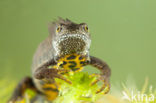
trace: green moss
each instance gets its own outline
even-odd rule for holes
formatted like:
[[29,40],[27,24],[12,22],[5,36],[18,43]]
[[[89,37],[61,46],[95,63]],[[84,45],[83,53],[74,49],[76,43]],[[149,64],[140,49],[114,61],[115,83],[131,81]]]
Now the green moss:
[[95,77],[91,77],[88,73],[78,72],[73,74],[71,73],[67,78],[73,83],[71,84],[65,83],[64,81],[60,80],[57,81],[61,82],[61,87],[59,97],[56,99],[54,103],[79,103],[84,102],[82,103],[87,102],[94,102],[99,98],[101,94],[96,94],[96,92],[98,89],[98,85],[96,84],[92,86],[90,84],[96,79]]

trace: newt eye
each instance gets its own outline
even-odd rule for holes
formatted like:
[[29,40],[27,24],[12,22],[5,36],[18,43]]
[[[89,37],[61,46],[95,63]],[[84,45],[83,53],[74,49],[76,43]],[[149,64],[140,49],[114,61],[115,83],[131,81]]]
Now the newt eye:
[[87,25],[86,26],[85,24],[84,29],[87,33],[88,31],[89,30]]
[[60,27],[59,25],[56,30],[56,32],[60,32],[62,29],[61,25]]

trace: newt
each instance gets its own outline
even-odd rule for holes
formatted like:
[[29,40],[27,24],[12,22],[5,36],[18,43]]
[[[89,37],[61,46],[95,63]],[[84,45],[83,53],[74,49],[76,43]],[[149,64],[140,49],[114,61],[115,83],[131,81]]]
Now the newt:
[[55,21],[50,23],[49,28],[49,35],[44,41],[40,43],[34,55],[33,60],[31,71],[32,71],[32,77],[26,77],[22,80],[20,82],[15,89],[10,99],[9,98],[9,103],[14,103],[19,99],[23,97],[25,92],[28,88],[33,90],[43,95],[47,100],[52,101],[58,96],[59,92],[59,86],[57,82],[56,83],[55,78],[58,78],[63,80],[68,83],[72,84],[73,83],[64,76],[64,75],[68,74],[70,71],[75,72],[81,71],[84,66],[89,65],[90,65],[98,69],[101,73],[93,75],[98,77],[97,78],[94,82],[90,84],[93,85],[102,80],[103,84],[101,87],[96,93],[100,93],[101,92],[108,86],[108,90],[104,93],[106,94],[108,93],[110,89],[110,85],[109,81],[110,81],[111,70],[107,64],[107,63],[96,57],[90,55],[89,53],[91,42],[91,37],[88,26],[86,23],[82,23],[78,24],[68,19],[64,19],[60,18],[59,19]]

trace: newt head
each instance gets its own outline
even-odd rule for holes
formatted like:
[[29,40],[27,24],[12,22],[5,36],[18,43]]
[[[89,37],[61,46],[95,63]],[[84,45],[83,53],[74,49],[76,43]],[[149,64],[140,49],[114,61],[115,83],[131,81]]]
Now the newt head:
[[60,57],[72,54],[77,54],[87,56],[85,55],[89,55],[89,50],[91,42],[90,35],[89,30],[88,32],[88,27],[86,23],[83,23],[77,24],[67,19],[65,20],[60,18],[59,20],[53,23],[53,27],[52,30],[53,28],[52,44],[56,55],[54,56],[59,57]]

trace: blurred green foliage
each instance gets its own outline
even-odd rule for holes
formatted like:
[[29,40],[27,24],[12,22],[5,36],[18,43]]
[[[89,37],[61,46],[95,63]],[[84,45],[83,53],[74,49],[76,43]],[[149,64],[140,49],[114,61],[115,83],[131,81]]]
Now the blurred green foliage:
[[4,78],[6,79],[0,79],[0,103],[6,103],[10,97],[11,95],[11,91],[12,93],[14,86],[15,88],[16,82],[8,78]]
[[[76,0],[12,0],[0,0],[0,69],[0,78],[9,77],[19,80],[27,75],[31,75],[30,69],[33,55],[38,44],[47,37],[48,33],[48,23],[54,20],[59,16],[64,18],[68,18],[78,23],[83,22],[88,23],[92,38],[91,54],[100,58],[104,60],[109,64],[112,69],[112,74],[111,81],[113,82],[126,80],[125,79],[129,74],[133,74],[139,86],[143,81],[139,81],[146,76],[149,76],[151,84],[155,84],[155,80],[156,64],[155,66],[156,58],[156,39],[156,14],[155,12],[156,8],[155,3],[156,5],[156,0]],[[85,70],[91,73],[98,71],[94,68],[85,68]]]

